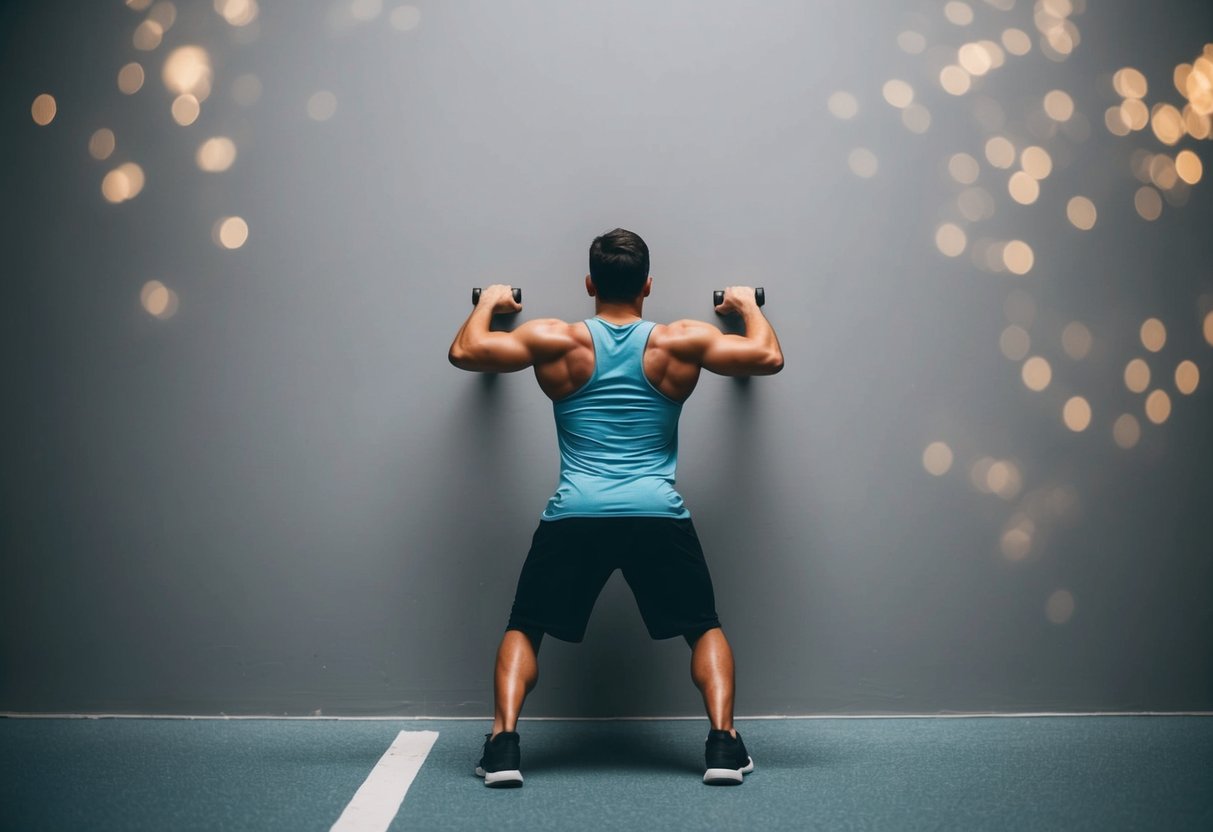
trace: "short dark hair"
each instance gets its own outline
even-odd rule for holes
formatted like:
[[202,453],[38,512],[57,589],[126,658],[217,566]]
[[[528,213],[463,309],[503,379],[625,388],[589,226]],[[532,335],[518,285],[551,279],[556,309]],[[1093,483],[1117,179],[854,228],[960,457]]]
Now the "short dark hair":
[[606,301],[631,301],[641,294],[648,276],[650,263],[648,247],[640,236],[630,231],[617,228],[594,239],[590,247],[589,258],[590,276],[600,299]]

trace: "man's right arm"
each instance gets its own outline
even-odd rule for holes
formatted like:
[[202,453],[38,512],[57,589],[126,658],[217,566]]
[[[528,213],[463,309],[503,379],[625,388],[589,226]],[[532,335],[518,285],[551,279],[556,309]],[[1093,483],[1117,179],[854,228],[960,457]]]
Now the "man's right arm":
[[714,373],[729,376],[769,375],[777,373],[784,367],[784,357],[776,334],[758,306],[753,287],[729,287],[725,292],[723,303],[715,309],[721,314],[736,313],[740,315],[745,326],[745,335],[723,333],[713,325],[696,321],[682,321],[672,326],[682,337],[675,337],[672,351],[678,359],[695,363]]

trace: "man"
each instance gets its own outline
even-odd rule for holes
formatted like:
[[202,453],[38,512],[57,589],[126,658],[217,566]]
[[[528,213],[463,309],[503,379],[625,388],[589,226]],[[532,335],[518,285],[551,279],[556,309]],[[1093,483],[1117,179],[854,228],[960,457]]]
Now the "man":
[[783,356],[776,335],[758,307],[752,287],[729,287],[717,312],[741,315],[746,335],[725,334],[712,324],[684,320],[661,326],[642,319],[642,306],[651,289],[648,245],[635,233],[618,228],[593,240],[585,286],[596,305],[596,317],[575,324],[553,319],[530,320],[510,332],[490,331],[491,315],[520,311],[508,285],[489,286],[451,344],[449,359],[457,368],[483,372],[514,372],[532,366],[541,390],[553,400],[561,458],[560,483],[543,514],[520,575],[511,614],[497,654],[495,674],[495,717],[476,774],[492,787],[522,786],[517,720],[524,700],[537,681],[537,654],[544,632],[566,641],[581,642],[593,605],[609,576],[619,567],[635,596],[649,635],[656,640],[682,635],[692,650],[691,677],[701,692],[711,725],[705,751],[705,784],[739,784],[754,765],[733,725],[734,658],[716,615],[712,583],[690,515],[674,486],[677,457],[677,427],[682,405],[695,389],[701,369],[729,376],[772,374],[783,368]]

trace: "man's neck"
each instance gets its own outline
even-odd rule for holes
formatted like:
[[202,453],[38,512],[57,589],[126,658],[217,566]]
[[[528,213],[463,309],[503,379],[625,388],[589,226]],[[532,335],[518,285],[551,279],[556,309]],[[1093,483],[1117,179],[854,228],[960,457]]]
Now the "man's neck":
[[635,302],[609,302],[596,299],[596,316],[610,323],[622,325],[632,323],[642,318],[642,309],[643,301],[639,300]]

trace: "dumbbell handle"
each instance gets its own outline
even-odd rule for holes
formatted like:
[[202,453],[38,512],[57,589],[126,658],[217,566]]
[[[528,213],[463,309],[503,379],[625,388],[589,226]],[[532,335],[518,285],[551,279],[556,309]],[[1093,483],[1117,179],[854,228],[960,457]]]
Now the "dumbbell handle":
[[[763,287],[757,287],[755,290],[755,297],[757,306],[762,307],[765,303],[765,292]],[[713,305],[718,306],[723,304],[725,291],[721,290],[715,290],[713,294]]]
[[[520,287],[514,287],[512,290],[513,298],[516,303],[522,303],[522,291]],[[478,305],[481,293],[481,288],[477,287],[472,289],[472,301],[473,305]]]

